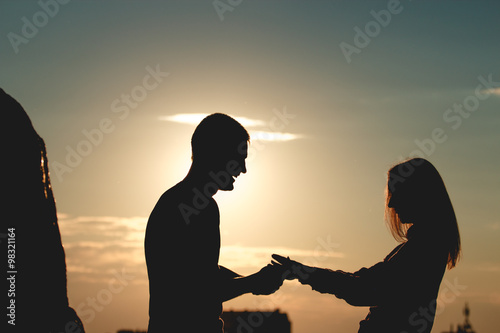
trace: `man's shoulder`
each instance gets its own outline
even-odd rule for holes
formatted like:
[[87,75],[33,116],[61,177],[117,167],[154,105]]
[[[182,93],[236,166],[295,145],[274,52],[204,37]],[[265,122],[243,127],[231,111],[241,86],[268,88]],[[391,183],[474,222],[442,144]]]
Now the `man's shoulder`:
[[177,184],[164,192],[158,200],[149,217],[147,225],[147,229],[159,231],[160,229],[171,228],[182,225],[176,221],[181,221],[181,216],[179,211],[179,207],[184,200],[185,196],[182,189]]
[[172,203],[177,205],[177,206],[182,204],[187,205],[193,206],[199,210],[201,205],[204,209],[206,206],[217,207],[217,203],[216,202],[211,195],[205,193],[191,183],[181,181],[163,193],[158,202],[162,204],[167,204]]
[[213,218],[218,221],[219,212],[217,204],[212,197],[201,192],[189,182],[180,182],[163,193],[159,199],[150,217],[150,220],[158,220],[165,221],[165,219],[183,221],[184,224],[189,225],[193,222],[209,220]]
[[196,190],[193,190],[193,187],[188,183],[181,181],[167,190],[161,195],[156,204],[153,210],[152,215],[163,215],[167,214],[171,216],[180,213],[180,207],[193,206],[194,202],[196,199]]
[[188,200],[193,196],[192,190],[189,185],[181,181],[164,192],[159,198],[158,203],[179,202],[177,203]]

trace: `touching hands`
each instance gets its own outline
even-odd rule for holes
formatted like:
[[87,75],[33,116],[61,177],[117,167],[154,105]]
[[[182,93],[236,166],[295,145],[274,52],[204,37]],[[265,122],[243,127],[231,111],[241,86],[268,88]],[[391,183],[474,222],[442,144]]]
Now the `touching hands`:
[[310,266],[305,265],[299,262],[292,260],[288,257],[284,257],[273,253],[272,257],[275,261],[272,262],[274,266],[280,266],[283,273],[282,278],[289,280],[298,279],[303,285],[311,272],[315,270],[315,268]]
[[298,279],[303,284],[305,284],[311,272],[315,270],[315,268],[311,267],[290,259],[289,257],[284,257],[273,253],[272,258],[274,259],[271,263],[264,267],[258,272],[250,276],[251,280],[251,290],[254,295],[268,295],[273,293],[279,289],[285,279],[288,280]]
[[264,267],[258,272],[252,275],[251,274],[252,281],[252,285],[251,290],[254,295],[269,295],[273,293],[279,289],[283,283],[283,266],[278,264],[272,263]]

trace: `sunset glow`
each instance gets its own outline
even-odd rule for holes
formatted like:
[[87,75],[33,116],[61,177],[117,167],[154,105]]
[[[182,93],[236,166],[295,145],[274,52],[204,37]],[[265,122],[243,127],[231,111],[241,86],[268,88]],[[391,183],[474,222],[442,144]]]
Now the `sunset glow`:
[[[208,114],[224,113],[235,117],[250,133],[246,173],[237,176],[233,191],[219,191],[214,197],[219,207],[221,240],[220,264],[246,276],[271,262],[272,252],[321,267],[350,272],[379,263],[397,244],[384,222],[384,193],[388,169],[402,160],[419,155],[431,161],[441,173],[455,210],[463,243],[463,258],[454,269],[446,271],[440,288],[439,311],[432,332],[440,333],[463,321],[463,305],[468,302],[475,331],[479,333],[496,333],[500,324],[500,241],[500,153],[500,79],[498,30],[500,2],[454,1],[221,1],[233,10],[222,11],[209,1],[66,1],[53,0],[59,11],[49,16],[40,1],[2,1],[0,5],[2,61],[0,87],[22,104],[39,135],[45,140],[62,241],[66,256],[69,302],[81,318],[87,333],[114,333],[120,329],[147,329],[149,292],[144,250],[144,234],[148,217],[161,195],[185,177],[191,165],[191,136],[198,123]],[[295,281],[286,281],[281,289],[271,296],[246,295],[224,303],[224,310],[279,309],[289,315],[294,333],[356,332],[369,308],[354,307],[332,295],[317,293]],[[16,161],[5,162],[15,168]]]

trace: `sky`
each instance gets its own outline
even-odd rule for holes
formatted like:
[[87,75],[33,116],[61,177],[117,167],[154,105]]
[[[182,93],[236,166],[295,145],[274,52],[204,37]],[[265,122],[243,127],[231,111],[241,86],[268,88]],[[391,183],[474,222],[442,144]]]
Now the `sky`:
[[[252,134],[246,173],[237,178],[234,191],[215,194],[221,213],[221,264],[241,274],[251,274],[268,263],[273,252],[316,266],[352,271],[378,263],[396,244],[383,220],[386,171],[397,162],[412,156],[423,156],[434,164],[443,177],[458,217],[464,254],[457,267],[446,272],[441,285],[438,311],[433,332],[440,332],[463,321],[462,310],[467,301],[471,309],[471,322],[478,333],[498,332],[500,304],[500,204],[500,132],[499,3],[494,1],[250,1],[246,0],[195,1],[1,1],[0,6],[0,86],[23,105],[36,129],[46,142],[62,240],[66,253],[69,301],[82,320],[88,333],[115,332],[119,329],[146,329],[148,318],[148,284],[143,247],[145,223],[159,196],[185,176],[190,165],[190,138],[199,119],[217,111],[235,116]],[[286,281],[278,292],[269,296],[246,295],[223,304],[226,310],[279,310],[288,314],[294,333],[355,332],[369,309],[352,307],[331,295],[320,294],[296,282]]]

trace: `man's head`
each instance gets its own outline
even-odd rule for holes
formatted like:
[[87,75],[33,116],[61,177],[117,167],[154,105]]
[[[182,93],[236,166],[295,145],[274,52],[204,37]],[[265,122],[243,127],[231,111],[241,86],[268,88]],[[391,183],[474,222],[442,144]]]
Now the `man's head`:
[[219,113],[215,113],[210,115],[203,119],[194,131],[191,142],[193,163],[197,165],[213,175],[217,175],[221,178],[226,177],[227,181],[220,181],[218,184],[221,190],[232,190],[234,181],[233,177],[237,177],[241,173],[245,173],[246,169],[245,160],[247,156],[248,143],[250,139],[248,132],[241,124],[231,117],[227,115]]

